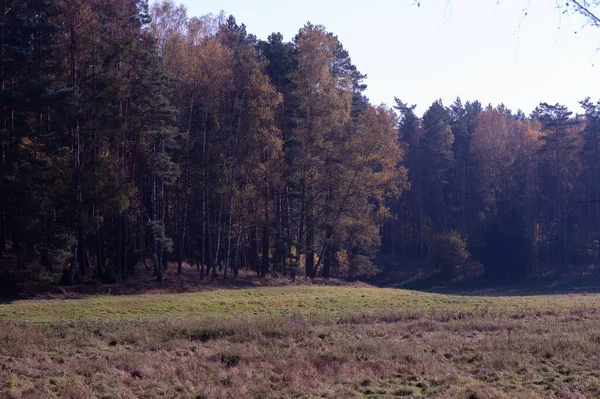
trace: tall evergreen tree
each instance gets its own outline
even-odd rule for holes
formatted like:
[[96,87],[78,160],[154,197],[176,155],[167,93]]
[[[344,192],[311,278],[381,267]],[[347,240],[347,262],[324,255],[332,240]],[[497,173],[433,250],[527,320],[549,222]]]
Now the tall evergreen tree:
[[571,189],[570,182],[572,177],[570,173],[571,162],[574,158],[575,145],[573,136],[569,128],[578,123],[571,117],[573,113],[564,106],[559,104],[551,105],[547,103],[541,103],[531,115],[542,123],[544,134],[541,138],[543,144],[539,152],[544,155],[549,164],[545,178],[545,193],[553,207],[547,211],[553,215],[552,226],[552,234],[556,239],[556,262],[563,272],[568,264],[568,204],[568,193]]

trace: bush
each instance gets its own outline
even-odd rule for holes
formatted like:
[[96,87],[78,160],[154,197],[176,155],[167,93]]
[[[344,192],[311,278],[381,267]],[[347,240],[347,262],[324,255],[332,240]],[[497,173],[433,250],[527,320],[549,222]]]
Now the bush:
[[60,284],[62,276],[62,273],[58,272],[53,272],[49,271],[46,267],[41,267],[37,266],[32,268],[30,280],[41,283],[50,284]]
[[221,354],[221,363],[227,368],[231,368],[236,367],[238,366],[241,359],[239,355],[235,353],[229,352],[225,352]]
[[457,269],[461,268],[470,255],[467,249],[466,241],[457,231],[451,231],[436,235],[430,249],[428,256],[429,263],[436,269],[440,269],[444,279],[452,279],[456,276]]
[[349,266],[349,277],[354,279],[359,278],[369,278],[377,275],[380,271],[373,263],[369,257],[364,255],[356,255],[351,258]]

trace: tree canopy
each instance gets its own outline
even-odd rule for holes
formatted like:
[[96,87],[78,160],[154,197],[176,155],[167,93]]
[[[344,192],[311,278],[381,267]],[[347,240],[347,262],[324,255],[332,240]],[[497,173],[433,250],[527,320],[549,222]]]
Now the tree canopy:
[[[420,118],[414,106],[397,98],[395,107],[373,106],[365,95],[365,77],[354,63],[339,38],[323,26],[306,23],[289,42],[278,32],[261,41],[232,16],[216,15],[193,17],[171,0],[149,4],[140,0],[6,0],[0,6],[0,255],[4,269],[14,258],[17,269],[42,268],[63,274],[64,283],[95,280],[113,284],[131,277],[145,265],[159,282],[168,268],[196,267],[198,278],[236,278],[243,267],[261,276],[365,278],[384,272],[404,279],[439,272],[443,279],[463,278],[472,267],[491,277],[514,277],[554,271],[564,273],[600,270],[600,102],[583,99],[584,115],[575,115],[563,105],[543,103],[531,114],[458,98],[450,106],[437,99]],[[593,21],[595,1],[568,3]],[[447,262],[443,248],[458,254]]]

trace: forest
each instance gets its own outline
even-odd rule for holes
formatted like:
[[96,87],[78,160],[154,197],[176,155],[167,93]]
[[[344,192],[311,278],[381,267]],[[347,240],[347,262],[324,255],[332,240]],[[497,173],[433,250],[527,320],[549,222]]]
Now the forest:
[[1,0],[0,11],[0,277],[6,281],[15,270],[42,270],[61,274],[65,284],[94,280],[106,283],[122,282],[147,267],[159,282],[168,268],[195,267],[199,279],[235,279],[243,268],[263,277],[270,275],[313,278],[368,279],[386,275],[405,280],[432,276],[444,282],[476,275],[496,279],[598,273],[600,269],[600,100],[581,99],[582,115],[562,105],[543,102],[530,114],[476,101],[434,102],[421,116],[400,91],[393,107],[372,104],[365,95],[366,81],[337,36],[322,26],[306,23],[289,42],[276,32],[263,41],[247,31],[244,25],[222,14],[193,17],[171,0],[148,3],[143,0]]

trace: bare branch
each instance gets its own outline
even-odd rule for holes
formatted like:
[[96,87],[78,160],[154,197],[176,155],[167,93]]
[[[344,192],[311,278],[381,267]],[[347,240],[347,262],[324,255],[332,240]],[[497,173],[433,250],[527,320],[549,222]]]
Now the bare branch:
[[[587,24],[591,24],[592,26],[600,28],[600,17],[594,8],[596,7],[600,7],[600,0],[557,0],[557,9],[561,10],[562,9],[565,14],[571,7],[577,13],[583,16],[587,19]],[[528,9],[532,0],[528,0],[524,6],[522,12],[521,20],[519,24],[521,24],[528,13],[527,9]],[[445,12],[444,16],[446,17],[447,11],[450,6],[451,0],[446,0]],[[414,4],[420,7],[422,2],[426,0],[413,0]],[[502,2],[502,0],[495,0],[498,4]]]
[[[581,2],[577,0],[572,0],[578,12],[588,18],[592,24],[597,27],[600,27],[600,19],[595,13],[590,10],[590,5],[594,4],[598,6],[600,2],[596,1],[590,4],[588,1]],[[567,1],[567,7],[570,5]]]

